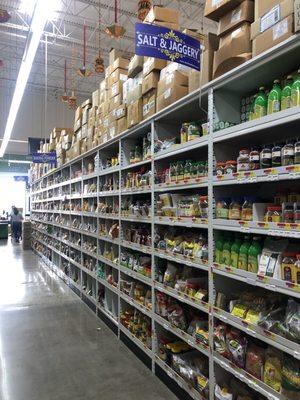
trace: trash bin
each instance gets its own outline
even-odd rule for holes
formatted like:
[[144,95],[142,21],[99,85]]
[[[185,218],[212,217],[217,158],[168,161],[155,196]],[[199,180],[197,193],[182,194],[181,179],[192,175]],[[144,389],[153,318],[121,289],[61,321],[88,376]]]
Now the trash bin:
[[8,221],[0,221],[0,239],[8,239]]

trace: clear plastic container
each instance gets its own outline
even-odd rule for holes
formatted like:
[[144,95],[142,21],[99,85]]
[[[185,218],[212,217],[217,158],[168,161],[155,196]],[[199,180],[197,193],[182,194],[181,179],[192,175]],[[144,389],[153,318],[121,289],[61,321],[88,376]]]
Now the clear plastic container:
[[237,160],[237,172],[248,171],[250,170],[250,156],[249,158],[250,151],[247,149],[241,149],[239,153],[239,156]]
[[281,160],[282,166],[294,165],[294,144],[291,142],[289,142],[285,144],[285,145],[282,149],[281,155],[282,153]]
[[246,197],[245,196],[243,206],[242,204],[241,219],[244,221],[252,221],[253,219],[253,207],[254,199],[250,197]]
[[236,198],[233,198],[231,204],[230,202],[228,217],[229,220],[240,220],[241,218],[241,213],[242,209],[240,200]]
[[229,207],[227,201],[224,199],[219,199],[216,204],[216,218],[223,219],[228,219],[229,211]]
[[260,167],[261,169],[270,168],[272,165],[272,152],[270,147],[269,146],[265,146],[262,150],[260,154]]

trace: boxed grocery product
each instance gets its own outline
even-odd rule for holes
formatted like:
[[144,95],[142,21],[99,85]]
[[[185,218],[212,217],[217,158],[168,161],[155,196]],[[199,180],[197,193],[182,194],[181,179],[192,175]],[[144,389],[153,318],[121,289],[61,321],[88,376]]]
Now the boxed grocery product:
[[92,95],[92,105],[93,107],[97,107],[99,104],[99,95],[100,91],[98,90],[97,90],[93,92]]
[[73,158],[78,157],[81,153],[81,140],[79,140],[75,142],[72,145],[71,150],[70,148],[71,152],[71,158]]
[[268,13],[274,8],[275,8],[281,3],[285,2],[285,0],[266,0],[260,1],[262,0],[256,0],[255,3],[255,20],[256,20]]
[[181,98],[188,94],[188,89],[187,87],[174,85],[174,86],[169,87],[162,95],[158,96],[156,102],[157,105],[156,108],[158,112]]
[[252,23],[254,20],[254,2],[251,0],[244,0],[241,4],[231,11],[223,16],[219,21],[218,28],[218,36],[222,36],[235,29],[239,26],[244,22]]
[[109,100],[109,90],[102,90],[104,91],[100,91],[99,96],[99,105],[100,105],[104,102]]
[[129,60],[121,57],[118,57],[113,63],[111,67],[110,75],[117,69],[119,69],[128,70],[129,62]]
[[82,122],[81,118],[77,120],[76,120],[74,124],[74,131],[76,132],[81,128],[81,124]]
[[108,116],[108,118],[109,124],[110,124],[116,121],[116,119],[114,111],[111,111]]
[[125,117],[123,117],[117,120],[117,133],[118,135],[125,131],[127,128],[127,118]]
[[175,72],[179,72],[184,77],[177,75],[177,79],[184,80],[185,80],[185,82],[180,84],[184,85],[184,86],[188,84],[188,79],[187,79],[190,69],[191,68],[186,66],[175,62],[168,62],[166,67],[161,70],[160,73],[160,79],[164,79],[165,78],[170,74],[174,73]]
[[244,23],[239,27],[235,30],[224,36],[220,38],[219,49],[215,52],[214,56],[213,73],[213,78],[216,78],[220,76],[234,68],[240,65],[251,58],[251,54],[252,50],[250,38],[250,23]]
[[90,127],[94,126],[96,122],[96,118],[97,112],[98,107],[92,107],[89,111],[88,127]]
[[202,86],[211,81],[213,76],[213,69],[214,55],[215,51],[217,51],[219,47],[219,40],[218,36],[214,34],[209,32],[206,36],[204,40],[204,45],[205,49],[203,53],[202,52],[201,67],[201,86]]
[[115,110],[114,108],[114,114],[116,119],[118,119],[122,118],[126,116],[126,105],[124,104],[119,105]]
[[244,1],[245,0],[206,0],[205,8],[204,12],[204,16],[209,19],[216,21],[219,21],[221,17],[222,17],[229,12],[238,6],[238,5]]
[[140,98],[128,106],[127,111],[127,127],[129,128],[137,124],[142,121],[142,99]]
[[109,112],[109,108],[110,102],[108,101],[103,102],[100,106],[100,111],[102,116],[105,117]]
[[167,61],[165,60],[155,58],[151,57],[145,57],[144,60],[143,71],[143,75],[144,77],[148,75],[151,72],[155,70],[161,71],[167,64]]
[[157,86],[159,79],[160,74],[159,71],[152,71],[151,73],[146,76],[143,80],[142,85],[142,93],[143,95],[150,91],[151,90],[157,88]]
[[110,88],[110,98],[113,98],[115,96],[123,93],[123,82],[121,81],[117,81],[117,82],[113,84]]
[[120,95],[115,96],[112,98],[111,99],[109,103],[109,111],[115,110],[114,109],[122,104],[122,94],[118,94]]
[[144,59],[142,56],[134,55],[131,59],[129,63],[128,70],[128,77],[130,78],[134,78],[137,74],[143,70],[143,67]]
[[140,99],[141,99],[142,95],[142,86],[143,85],[139,84],[138,85],[128,92],[127,95],[126,104],[128,105],[133,103]]
[[179,23],[179,13],[177,10],[160,6],[156,5],[151,8],[144,21],[144,22],[148,22],[153,23],[154,21],[158,21],[175,23]]
[[145,119],[155,114],[156,110],[156,90],[154,89],[150,90],[152,91],[148,91],[148,93],[144,95],[143,96],[143,119]]
[[117,134],[117,122],[115,121],[110,123],[108,128],[109,134],[109,138],[112,138],[116,136]]
[[294,28],[295,32],[299,32],[300,30],[300,0],[294,0]]
[[109,53],[109,64],[112,65],[116,59],[122,56],[122,54],[120,50],[112,48]]
[[252,43],[253,49],[253,56],[258,55],[270,48],[276,45],[292,36],[294,32],[294,15],[290,15],[276,24],[271,28],[265,31],[259,35],[254,39]]
[[157,90],[157,95],[159,96],[166,92],[170,87],[178,86],[183,87],[187,87],[188,85],[188,76],[184,75],[177,71],[173,71],[175,72],[166,75],[164,79],[160,79],[158,83]]
[[115,83],[119,81],[123,81],[123,82],[127,80],[127,71],[126,69],[118,68],[113,71],[108,79],[109,83],[109,86],[111,86]]

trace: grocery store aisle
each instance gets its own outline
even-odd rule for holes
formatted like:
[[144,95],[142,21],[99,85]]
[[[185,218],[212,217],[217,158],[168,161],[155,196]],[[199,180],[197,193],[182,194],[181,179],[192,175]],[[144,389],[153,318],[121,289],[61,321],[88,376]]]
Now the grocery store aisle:
[[38,258],[30,251],[23,252],[20,246],[0,241],[0,400],[111,400],[148,400],[176,399],[173,395],[114,335],[80,300],[65,284],[54,275],[50,276],[39,264]]

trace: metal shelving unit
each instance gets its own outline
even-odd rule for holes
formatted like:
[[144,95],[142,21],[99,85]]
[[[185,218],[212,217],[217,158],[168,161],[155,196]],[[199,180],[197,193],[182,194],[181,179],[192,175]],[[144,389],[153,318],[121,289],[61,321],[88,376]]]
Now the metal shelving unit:
[[[76,288],[81,298],[86,298],[94,304],[97,315],[102,315],[116,326],[119,338],[123,334],[145,353],[151,362],[153,372],[160,368],[193,399],[202,399],[201,394],[158,357],[157,339],[162,328],[187,343],[207,358],[209,363],[209,378],[210,400],[214,400],[214,389],[217,378],[216,367],[233,376],[270,400],[285,400],[284,396],[214,352],[213,332],[216,321],[221,321],[295,358],[300,361],[300,345],[243,320],[215,306],[216,284],[234,287],[241,284],[260,288],[294,298],[300,299],[300,285],[269,277],[261,277],[253,273],[214,263],[214,240],[216,231],[249,233],[290,238],[294,240],[300,240],[300,224],[267,223],[263,221],[248,222],[220,220],[215,218],[215,199],[222,191],[233,192],[250,186],[252,191],[259,184],[270,185],[283,182],[297,182],[300,177],[300,165],[218,176],[214,175],[215,154],[225,146],[230,147],[237,141],[238,145],[250,139],[259,143],[273,135],[280,136],[282,128],[300,126],[300,108],[294,108],[216,132],[213,131],[214,121],[224,115],[231,116],[236,123],[239,113],[239,104],[242,94],[255,90],[261,84],[270,84],[274,78],[296,69],[300,63],[300,39],[295,36],[235,69],[175,103],[138,125],[57,169],[50,171],[33,183],[32,190],[33,218],[34,239],[50,251],[49,258],[59,260],[56,264],[39,252],[44,262],[70,285]],[[151,246],[142,246],[125,240],[123,230],[127,224],[144,224],[151,228],[152,239],[158,226],[205,231],[208,237],[208,260],[204,261],[155,248],[153,241]],[[207,315],[208,320],[210,345],[206,347],[156,313],[156,290],[161,292]],[[160,192],[207,190],[209,203],[208,220],[159,217],[155,215],[155,199]],[[185,265],[208,276],[208,302],[196,300],[159,282],[156,275],[157,262],[164,260]],[[199,149],[207,155],[209,176],[173,184],[154,184],[153,178],[156,165],[173,157],[179,158]],[[182,145],[178,145],[154,154],[154,142],[156,137],[177,129],[182,121],[198,119],[206,114],[209,120],[209,135]],[[152,173],[150,185],[138,189],[118,188],[114,190],[83,194],[84,182],[93,179],[99,189],[99,181],[109,175],[121,182],[123,174],[140,167],[149,168]],[[150,349],[121,324],[120,315],[124,303],[137,309],[151,319],[152,333],[152,345]],[[112,151],[112,147],[119,149],[121,165],[77,177],[71,175],[77,163],[83,172],[85,159]],[[84,200],[94,199],[98,202],[106,199],[118,201],[119,213],[80,212],[57,209],[64,201],[78,201],[81,205]],[[148,309],[121,291],[120,282],[123,275],[151,287],[152,308]],[[150,131],[151,137],[152,158],[130,165],[126,156],[128,149],[127,141],[143,136]],[[150,217],[141,217],[122,214],[121,203],[124,196],[147,196],[151,201]],[[151,257],[151,278],[120,264],[120,254],[125,250]],[[112,223],[118,222],[120,235],[118,239],[99,235],[99,225],[102,220]],[[110,268],[117,279],[117,286],[113,286],[95,273],[98,263],[103,264],[106,271]],[[77,283],[63,271],[63,260],[80,272]],[[84,249],[82,245],[87,238],[96,242],[98,252],[94,254]],[[83,287],[88,277],[95,281],[95,296],[89,295]],[[79,236],[81,245],[73,244],[71,240],[62,239],[62,230]],[[105,243],[115,247],[115,257],[111,260],[104,256],[103,247]],[[75,261],[61,250],[62,245],[77,252],[81,262]],[[96,269],[91,271],[82,264],[85,256],[94,258]],[[98,288],[103,286],[108,299],[105,305],[98,302]],[[92,220],[97,232],[83,230],[81,225],[87,219]],[[63,172],[64,182],[54,182],[50,179]],[[49,226],[56,230],[55,234],[48,234],[40,225]],[[59,243],[59,249],[48,243],[50,239]],[[48,237],[47,241],[36,237],[37,234]],[[77,219],[77,226],[72,226],[72,217]]]

